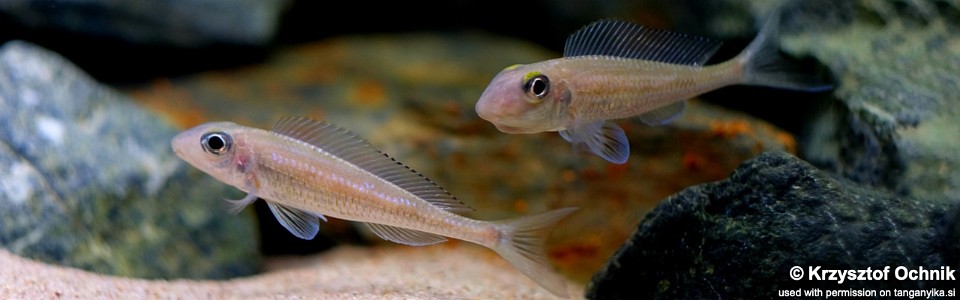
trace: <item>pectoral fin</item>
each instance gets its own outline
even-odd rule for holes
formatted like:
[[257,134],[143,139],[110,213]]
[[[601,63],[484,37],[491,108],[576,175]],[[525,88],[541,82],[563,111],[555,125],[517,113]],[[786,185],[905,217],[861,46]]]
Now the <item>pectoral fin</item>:
[[268,206],[281,225],[299,238],[309,240],[313,239],[319,231],[319,219],[327,220],[321,215],[315,214],[291,207],[267,201]]
[[630,151],[628,142],[624,132],[619,126],[610,122],[599,121],[582,125],[574,128],[560,131],[560,135],[566,140],[576,145],[581,143],[585,144],[590,151],[608,161],[618,164],[623,164],[628,160]]
[[421,246],[434,244],[446,241],[447,239],[442,236],[430,233],[403,228],[373,223],[365,223],[372,232],[383,239],[402,244],[414,246]]
[[245,182],[245,187],[248,194],[244,198],[235,200],[231,199],[224,199],[228,204],[229,208],[228,209],[231,214],[237,214],[244,208],[258,199],[257,193],[259,185],[255,177],[249,175]]
[[662,125],[671,122],[681,115],[685,109],[686,103],[685,100],[665,106],[656,109],[642,114],[639,117],[641,121],[650,126]]

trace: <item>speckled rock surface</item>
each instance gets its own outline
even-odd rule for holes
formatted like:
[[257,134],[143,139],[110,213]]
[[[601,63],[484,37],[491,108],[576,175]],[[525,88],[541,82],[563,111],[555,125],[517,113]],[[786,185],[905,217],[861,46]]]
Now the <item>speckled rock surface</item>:
[[205,183],[213,180],[189,169],[170,151],[169,140],[176,131],[168,123],[140,109],[122,94],[100,85],[60,56],[25,42],[10,42],[0,47],[0,216],[0,246],[16,254],[49,262],[115,275],[151,278],[226,278],[254,273],[260,264],[256,233],[251,215],[231,216],[225,214],[226,206],[218,201],[227,192],[224,188]]
[[94,37],[107,37],[134,43],[191,47],[208,46],[212,44],[262,45],[270,41],[276,32],[281,14],[291,0],[239,1],[205,0],[137,1],[114,1],[96,0],[74,1],[50,0],[0,0],[0,11],[3,17],[15,20],[23,26],[34,29],[66,31]]
[[960,0],[929,1],[834,1],[824,0],[802,1],[701,1],[691,0],[684,3],[694,17],[685,19],[721,38],[753,36],[757,24],[782,4],[782,51],[795,58],[808,58],[826,67],[836,81],[836,87],[827,103],[808,102],[805,109],[777,111],[775,103],[770,105],[769,118],[783,118],[798,111],[808,111],[805,124],[798,132],[798,154],[818,167],[840,174],[855,181],[890,189],[902,194],[931,201],[960,201],[960,152],[954,150],[960,145],[960,106],[957,101],[960,97],[960,58]]
[[[145,280],[100,275],[74,269],[52,266],[21,258],[0,249],[0,297],[4,299],[146,299],[157,298],[180,299],[531,299],[559,299],[541,288],[491,251],[461,242],[425,247],[409,247],[405,246],[370,248],[342,247],[316,256],[275,258],[268,261],[265,272],[259,275],[220,281],[164,280]],[[572,299],[581,298],[583,286],[570,282],[568,288]]]
[[[936,270],[949,265],[955,271],[959,266],[957,236],[950,228],[955,227],[960,206],[897,196],[836,178],[791,155],[780,152],[768,152],[746,162],[724,181],[691,187],[667,199],[644,218],[633,237],[594,278],[589,287],[587,297],[593,299],[768,299],[778,297],[778,290],[817,289],[899,289],[922,290],[956,288],[956,280],[896,280],[895,270],[891,269],[887,280],[848,280],[839,285],[836,280],[810,280],[808,267],[820,266],[824,270],[860,270],[904,267],[916,270],[921,267]],[[799,281],[789,277],[793,266],[801,266],[804,275]]]
[[[722,179],[741,162],[764,150],[794,150],[793,138],[777,128],[742,114],[694,101],[681,119],[667,127],[647,127],[637,120],[620,120],[632,143],[633,155],[627,165],[611,165],[594,155],[573,152],[570,145],[554,133],[515,135],[503,134],[475,114],[474,105],[481,92],[499,70],[511,64],[531,62],[559,56],[527,42],[479,34],[400,34],[386,35],[347,36],[282,50],[262,65],[211,72],[185,78],[161,79],[148,86],[127,91],[142,104],[169,117],[184,128],[208,121],[227,120],[266,129],[281,115],[305,115],[327,120],[367,138],[372,144],[443,186],[476,210],[468,216],[484,220],[502,219],[569,206],[582,207],[575,215],[563,221],[548,242],[549,254],[562,273],[584,283],[628,237],[639,219],[661,199],[690,185]],[[265,236],[290,238],[280,246],[290,250],[310,246],[282,230]],[[344,222],[333,220],[320,228],[330,236],[344,230]],[[266,212],[261,223],[271,225],[277,222]]]

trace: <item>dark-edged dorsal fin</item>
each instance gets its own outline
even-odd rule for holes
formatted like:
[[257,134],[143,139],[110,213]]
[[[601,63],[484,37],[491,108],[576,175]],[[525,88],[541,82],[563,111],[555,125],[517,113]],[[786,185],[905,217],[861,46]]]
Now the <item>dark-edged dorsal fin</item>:
[[582,28],[568,37],[564,50],[564,57],[593,55],[612,56],[661,62],[665,63],[702,66],[718,49],[722,43],[705,38],[665,30],[646,27],[625,21],[607,19],[594,22]]
[[305,117],[285,117],[280,119],[274,124],[272,131],[307,143],[317,147],[386,180],[442,209],[453,212],[464,212],[473,210],[441,187],[422,175],[376,149],[366,141],[345,129],[320,121],[313,120]]

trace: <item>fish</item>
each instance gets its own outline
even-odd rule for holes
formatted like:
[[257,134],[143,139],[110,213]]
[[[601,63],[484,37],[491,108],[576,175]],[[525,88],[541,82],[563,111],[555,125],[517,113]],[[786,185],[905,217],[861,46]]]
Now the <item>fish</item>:
[[562,297],[568,296],[564,279],[552,269],[544,251],[545,240],[554,227],[578,208],[568,207],[508,220],[485,221],[468,218],[460,214],[473,210],[431,180],[376,149],[367,141],[341,127],[306,117],[283,117],[276,121],[270,131],[227,122],[205,123],[179,133],[172,138],[171,145],[176,155],[186,162],[222,182],[233,186],[247,193],[241,200],[226,199],[231,213],[235,213],[262,197],[280,224],[294,235],[303,239],[313,239],[319,231],[319,221],[331,217],[360,222],[380,238],[405,245],[424,246],[443,242],[450,238],[472,242],[491,249],[552,294]]
[[652,126],[667,124],[682,114],[689,98],[729,85],[754,85],[812,92],[828,91],[832,86],[818,78],[797,72],[780,56],[776,40],[779,18],[774,14],[767,21],[753,41],[737,56],[727,61],[711,65],[704,65],[721,46],[721,42],[699,37],[640,25],[623,20],[605,19],[593,22],[570,35],[566,41],[562,57],[528,64],[516,64],[507,67],[494,76],[475,104],[475,110],[479,117],[493,124],[499,131],[510,134],[529,134],[554,131],[577,148],[587,150],[612,163],[623,164],[628,160],[630,149],[624,130],[609,120],[637,117],[645,124]]

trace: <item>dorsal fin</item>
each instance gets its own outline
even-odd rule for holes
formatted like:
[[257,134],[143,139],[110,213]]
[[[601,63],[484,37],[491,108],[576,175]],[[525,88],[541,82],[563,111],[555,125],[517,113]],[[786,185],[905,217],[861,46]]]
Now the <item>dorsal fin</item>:
[[310,144],[359,167],[400,187],[438,207],[451,212],[464,212],[473,210],[427,178],[383,153],[376,149],[366,141],[345,129],[321,121],[317,121],[303,117],[285,117],[278,120],[274,125],[272,131]]
[[569,36],[566,42],[564,53],[564,57],[593,55],[612,56],[661,62],[665,63],[702,66],[718,49],[722,43],[709,39],[660,29],[650,28],[624,21],[607,19],[594,22],[586,26]]

